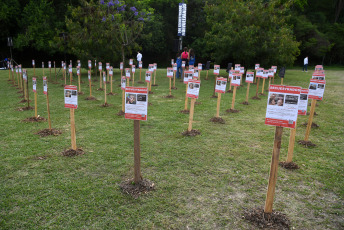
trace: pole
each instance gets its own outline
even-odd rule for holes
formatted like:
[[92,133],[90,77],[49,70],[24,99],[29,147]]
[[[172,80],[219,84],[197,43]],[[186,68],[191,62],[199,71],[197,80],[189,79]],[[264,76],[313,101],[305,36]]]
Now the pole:
[[250,84],[249,82],[247,86],[246,99],[247,104],[248,102],[249,92]]
[[217,108],[216,117],[219,117],[220,105],[221,97],[221,93],[218,93],[217,104]]
[[256,90],[256,97],[258,97],[258,92],[259,88],[260,78],[258,78]]
[[38,116],[37,109],[37,92],[34,93],[35,107],[35,118],[39,117]]
[[169,96],[171,96],[171,78],[169,78]]
[[283,129],[283,127],[276,126],[275,133],[274,143],[272,156],[270,169],[270,173],[269,178],[268,187],[265,204],[264,213],[272,213],[273,201],[275,192],[275,188],[277,180],[277,175],[279,159],[280,150],[282,137]]
[[265,78],[263,78],[262,89],[261,95],[262,94],[264,94],[264,90],[265,82]]
[[175,90],[175,79],[176,73],[177,72],[173,71],[174,72],[173,79],[173,87]]
[[192,128],[193,117],[194,111],[194,105],[196,100],[195,98],[191,98],[191,103],[190,112],[189,119],[188,132],[191,132]]
[[235,101],[236,93],[237,86],[234,86],[233,94],[232,101],[231,110],[234,110]]
[[188,99],[187,94],[188,84],[186,84],[186,88],[185,99],[185,105],[184,110],[187,110],[188,108]]
[[306,130],[306,132],[305,136],[304,141],[308,141],[310,133],[313,120],[314,113],[316,104],[317,101],[314,99],[312,99],[311,105],[310,114]]
[[137,183],[141,182],[142,181],[142,177],[140,169],[140,121],[138,120],[134,120],[134,182]]
[[48,116],[49,130],[51,130],[52,129],[51,124],[50,113],[49,102],[48,89],[47,92],[47,96],[46,94],[47,100],[47,108]]
[[70,113],[71,129],[71,141],[72,149],[75,150],[77,149],[76,144],[75,126],[74,110],[73,108],[70,109]]
[[122,90],[122,112],[125,112],[125,90]]
[[290,136],[289,140],[288,153],[286,161],[286,163],[292,162],[294,147],[295,142],[296,128],[297,123],[296,121],[295,128],[291,129],[290,130]]

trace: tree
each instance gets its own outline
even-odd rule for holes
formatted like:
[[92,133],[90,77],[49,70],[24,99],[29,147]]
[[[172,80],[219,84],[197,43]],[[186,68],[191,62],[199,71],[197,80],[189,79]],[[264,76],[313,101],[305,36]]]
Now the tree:
[[294,37],[292,29],[285,23],[289,16],[289,2],[281,3],[277,0],[266,1],[256,0],[246,1],[228,0],[221,0],[214,4],[209,4],[205,7],[207,15],[207,22],[210,28],[205,37],[207,43],[207,47],[211,52],[212,57],[218,63],[223,63],[230,60],[252,67],[254,63],[259,63],[263,66],[268,66],[273,64],[280,65],[292,65],[299,53],[299,44]]

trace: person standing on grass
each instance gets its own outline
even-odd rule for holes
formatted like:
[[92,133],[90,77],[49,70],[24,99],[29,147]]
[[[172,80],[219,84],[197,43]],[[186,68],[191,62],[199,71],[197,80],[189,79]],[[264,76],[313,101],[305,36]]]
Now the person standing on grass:
[[189,58],[188,59],[189,63],[187,64],[192,65],[194,66],[195,62],[195,55],[193,49],[190,49],[189,52]]
[[[176,58],[177,69],[176,78],[179,78],[183,76],[182,63],[182,61],[180,52],[178,52]],[[180,77],[179,75],[180,73]]]
[[137,55],[137,67],[139,63],[141,60],[142,62],[142,55],[138,50]]
[[184,51],[181,55],[182,61],[185,61],[185,67],[187,68],[188,67],[188,63],[189,53],[187,51],[187,47],[184,47]]
[[308,63],[308,57],[307,55],[304,59],[303,73],[304,71],[309,72],[307,71]]

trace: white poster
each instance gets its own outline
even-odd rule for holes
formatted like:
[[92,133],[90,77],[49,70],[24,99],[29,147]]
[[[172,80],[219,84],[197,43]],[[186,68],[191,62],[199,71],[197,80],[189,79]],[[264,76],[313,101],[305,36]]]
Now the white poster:
[[130,59],[129,61],[129,65],[133,65],[133,59]]
[[44,62],[42,62],[42,68],[44,68]]
[[132,73],[135,73],[135,65],[132,65]]
[[91,60],[88,60],[88,67],[90,70],[92,66],[91,65]]
[[91,82],[91,72],[92,71],[88,70],[88,80],[90,84]]
[[174,59],[171,59],[171,64],[173,67],[174,63]]
[[126,119],[139,120],[147,120],[148,97],[148,90],[147,88],[137,87],[126,87],[125,92],[125,117]]
[[27,80],[27,73],[25,69],[23,71],[23,78],[26,82]]
[[229,79],[231,79],[232,78],[234,73],[235,73],[234,70],[229,70],[228,80]]
[[174,63],[173,66],[173,71],[177,71],[177,63]]
[[142,61],[139,61],[139,68],[142,69]]
[[189,71],[194,71],[194,65],[189,65]]
[[32,80],[33,88],[33,92],[37,92],[37,79],[33,77]]
[[80,67],[81,67],[81,63],[80,60],[77,60],[77,66]]
[[43,77],[43,93],[47,95],[48,91],[47,78],[48,77]]
[[109,71],[109,76],[113,76],[113,68],[114,67],[110,66]]
[[201,71],[202,69],[202,63],[198,63],[198,70]]
[[186,65],[185,61],[182,61],[182,68],[185,68],[185,63]]
[[269,90],[269,94],[267,104],[265,123],[267,125],[278,126],[290,128],[295,128],[298,112],[298,108],[300,99],[301,87],[288,86],[278,85],[270,85]]
[[255,64],[255,69],[256,71],[259,67],[260,69],[260,64]]
[[274,69],[269,69],[268,72],[268,77],[274,77],[274,72],[275,74]]
[[277,71],[277,66],[273,66],[270,68],[274,70],[274,73],[278,72]]
[[189,80],[188,83],[187,93],[187,97],[191,98],[195,98],[197,99],[199,95],[200,85],[200,80]]
[[120,70],[123,70],[123,62],[120,62]]
[[314,74],[313,72],[312,79],[319,80],[325,80],[325,74],[321,74],[316,72]]
[[154,65],[154,69],[156,72],[157,68],[157,63],[153,63]]
[[267,70],[263,70],[263,74],[262,78],[263,78],[267,79],[268,77],[268,75],[269,71]]
[[240,64],[235,64],[235,69],[236,71],[240,71]]
[[308,98],[308,94],[309,90],[307,89],[302,88],[301,91],[299,104],[298,109],[298,115],[305,115],[307,114]]
[[98,66],[99,71],[102,71],[102,63],[100,62],[99,61]]
[[72,108],[77,109],[78,105],[78,97],[77,86],[72,85],[68,85],[64,87],[64,92],[65,104],[65,108]]
[[258,68],[256,71],[256,77],[261,78],[263,78],[263,73],[264,69],[262,68]]
[[149,64],[149,66],[148,71],[153,72],[154,72],[154,64]]
[[167,68],[167,76],[168,78],[172,78],[173,76],[173,68]]
[[79,77],[80,73],[80,68],[81,67],[77,66],[77,74]]
[[69,65],[69,73],[72,73],[72,65]]
[[309,91],[309,99],[322,100],[325,88],[326,81],[324,80],[320,80],[312,79],[310,80]]
[[220,69],[220,65],[214,65],[214,73],[212,74],[216,75],[219,75]]
[[241,74],[236,73],[234,74],[233,75],[231,83],[232,86],[240,86],[241,80]]
[[226,89],[227,80],[226,78],[218,77],[216,81],[215,92],[220,93],[225,93]]
[[240,73],[243,74],[244,74],[245,71],[244,67],[240,67]]
[[32,60],[32,65],[35,66],[35,60]]
[[146,82],[150,82],[151,80],[152,71],[146,71],[145,80]]
[[193,79],[193,71],[184,71],[184,84],[188,84],[188,80],[189,81]]
[[106,63],[106,70],[109,70],[110,66],[110,63]]
[[51,61],[49,61],[48,64],[48,68],[51,68]]
[[248,83],[253,83],[254,79],[254,72],[247,72],[246,74],[246,78],[245,82]]
[[103,79],[104,85],[106,82],[106,73],[107,72],[103,71]]
[[199,69],[198,68],[194,68],[193,73],[193,77],[198,78],[199,78]]
[[125,74],[127,75],[124,75],[128,78],[130,78],[131,74],[130,72],[130,68],[125,68]]
[[126,86],[126,78],[127,77],[123,76],[121,78],[121,89],[124,90],[125,90]]

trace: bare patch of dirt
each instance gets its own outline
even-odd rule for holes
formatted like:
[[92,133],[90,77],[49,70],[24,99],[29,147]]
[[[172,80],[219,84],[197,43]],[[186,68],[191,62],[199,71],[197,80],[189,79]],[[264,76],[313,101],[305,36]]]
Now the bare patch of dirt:
[[16,92],[18,93],[16,94],[20,94],[24,92],[21,90]]
[[136,82],[139,84],[144,84],[144,82],[140,81]]
[[69,149],[62,152],[63,157],[64,156],[71,157],[85,154],[85,152],[80,148],[79,148],[75,150],[73,149]]
[[245,101],[243,102],[239,103],[241,104],[246,105],[249,105],[249,103]]
[[144,179],[137,183],[135,183],[133,179],[128,179],[128,180],[121,182],[121,184],[119,186],[123,192],[133,197],[134,198],[138,198],[139,196],[147,193],[154,190],[155,188],[155,184],[147,179]]
[[195,104],[195,105],[199,105],[203,103],[201,102],[196,101]]
[[171,89],[175,90],[179,89],[176,87],[171,87]]
[[[315,111],[314,114],[316,117],[318,115]],[[310,115],[310,111],[309,113],[308,111],[306,115]]]
[[96,101],[97,99],[96,98],[92,96],[93,97],[89,97],[85,98],[85,100]]
[[267,95],[263,93],[259,93],[259,95],[264,96],[265,96]]
[[263,208],[254,208],[252,209],[248,209],[244,210],[243,219],[247,220],[252,223],[259,228],[266,229],[290,230],[290,221],[286,215],[280,212],[276,211],[273,210],[271,214],[265,213]]
[[234,93],[232,92],[234,91],[230,90],[225,91],[228,93]]
[[[316,104],[316,107],[320,106],[318,105],[320,104]],[[311,103],[309,103],[308,106],[311,106]]]
[[310,141],[307,141],[301,140],[299,141],[298,142],[298,143],[305,146],[306,147],[314,147],[317,145],[315,144]]
[[[24,99],[19,102],[20,103],[24,103],[28,102],[28,100]],[[29,100],[30,103],[32,101],[30,100]]]
[[121,110],[116,114],[119,116],[124,116],[125,114],[125,112]]
[[284,168],[286,169],[290,169],[292,170],[301,168],[295,163],[293,162],[279,162],[279,165]]
[[24,95],[22,95],[17,98],[24,98]]
[[109,92],[111,93],[107,93],[107,95],[114,96],[112,95],[117,95],[117,93]]
[[214,117],[210,119],[211,122],[216,123],[225,124],[225,120],[220,117]]
[[154,94],[154,92],[150,91],[149,90],[149,94]]
[[36,160],[44,160],[48,158],[48,156],[38,156],[33,158]]
[[105,103],[100,106],[102,107],[110,107],[111,105],[107,103]]
[[149,102],[148,105],[148,106],[152,106],[153,104]]
[[77,95],[83,95],[85,93],[81,91],[77,93],[79,94]]
[[104,89],[102,88],[98,88],[97,91],[104,91]]
[[[316,123],[312,122],[311,128],[319,128],[319,124],[318,126]],[[308,123],[306,122],[304,123],[302,123],[301,126],[306,127],[307,127]]]
[[181,110],[180,113],[187,114],[189,114],[190,111],[188,110]]
[[218,96],[217,95],[213,95],[209,98],[218,98]]
[[174,98],[174,96],[172,95],[166,95],[168,96],[164,96],[164,98]]
[[153,88],[154,87],[158,86],[158,84],[152,84]]
[[62,132],[62,131],[55,129],[46,129],[42,130],[36,133],[36,134],[42,136],[40,137],[53,136],[57,136],[63,133]]
[[33,110],[34,108],[30,106],[31,107],[21,107],[16,110],[18,111],[22,111]]
[[201,134],[202,133],[198,130],[193,129],[190,131],[187,130],[182,133],[183,136],[196,136]]
[[61,87],[65,87],[67,85],[63,84],[62,83]]
[[250,99],[256,100],[260,100],[262,99],[257,96],[255,96]]
[[240,110],[231,109],[227,109],[226,112],[229,113],[238,113],[239,111]]
[[23,120],[23,122],[41,122],[46,121],[46,119],[42,117],[38,116],[39,117],[30,117]]

